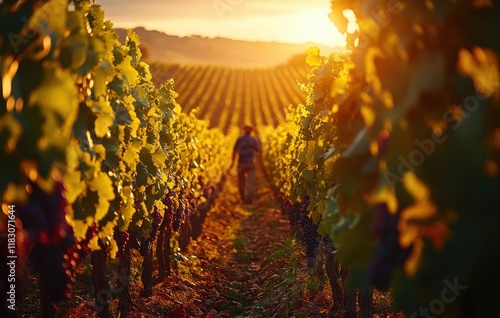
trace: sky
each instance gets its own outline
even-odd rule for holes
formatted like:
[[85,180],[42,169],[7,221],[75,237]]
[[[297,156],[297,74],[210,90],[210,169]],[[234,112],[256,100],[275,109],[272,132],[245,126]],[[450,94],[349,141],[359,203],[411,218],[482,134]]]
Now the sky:
[[168,34],[181,36],[198,35],[210,37],[224,37],[254,41],[275,41],[293,43],[300,43],[312,41],[332,46],[345,46],[344,36],[340,34],[328,17],[330,10],[330,0],[193,0],[96,0],[102,6],[106,13],[106,17],[112,21],[116,27],[132,28],[139,26],[162,31]]

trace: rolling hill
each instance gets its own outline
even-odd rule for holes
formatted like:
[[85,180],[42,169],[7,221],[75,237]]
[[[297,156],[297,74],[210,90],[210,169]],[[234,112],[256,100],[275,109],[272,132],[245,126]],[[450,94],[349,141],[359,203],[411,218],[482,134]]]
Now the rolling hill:
[[[198,36],[180,37],[153,30],[148,30],[142,27],[134,28],[140,37],[142,44],[146,49],[149,60],[170,63],[182,64],[213,65],[233,66],[242,67],[270,67],[285,63],[291,56],[302,53],[308,48],[312,46],[318,46],[322,52],[339,52],[343,49],[337,48],[337,49],[313,43],[296,44],[273,42],[255,42],[229,39],[227,38],[210,38]],[[126,29],[117,28],[116,30],[122,42],[126,35]]]

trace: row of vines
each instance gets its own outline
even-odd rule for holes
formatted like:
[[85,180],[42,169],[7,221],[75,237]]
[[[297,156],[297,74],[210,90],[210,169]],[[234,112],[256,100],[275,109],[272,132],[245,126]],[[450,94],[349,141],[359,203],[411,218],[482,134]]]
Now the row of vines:
[[[15,247],[2,238],[2,255],[17,262],[16,270],[29,265],[38,273],[41,292],[42,317],[54,317],[57,313],[56,304],[68,298],[75,280],[75,271],[86,255],[91,254],[97,311],[100,317],[109,317],[110,288],[106,273],[106,258],[120,258],[116,271],[119,296],[119,315],[125,318],[130,310],[130,275],[131,249],[138,249],[143,259],[143,296],[151,296],[153,280],[153,244],[158,258],[160,280],[170,273],[171,246],[177,245],[183,251],[191,238],[199,236],[203,219],[223,183],[230,158],[227,136],[217,129],[208,129],[209,123],[196,118],[194,114],[181,113],[171,79],[158,88],[153,84],[149,66],[141,60],[138,36],[129,31],[125,44],[121,44],[115,31],[99,6],[86,1],[49,0],[45,1],[0,1],[0,79],[0,194],[2,198],[1,232],[7,234],[11,219],[15,219]],[[20,309],[19,300],[2,298],[2,318]],[[1,264],[1,294],[8,295],[11,281],[7,283],[9,268]],[[172,242],[173,232],[179,232],[177,242]],[[19,291],[18,281],[14,286]]]
[[[347,56],[321,56],[317,49],[311,49],[307,61],[312,68],[307,82],[301,86],[307,95],[306,103],[290,110],[285,123],[261,131],[265,166],[268,176],[292,222],[302,226],[309,257],[313,262],[320,246],[329,246],[329,260],[341,264],[342,271],[334,265],[337,275],[347,276],[346,289],[368,292],[372,289],[391,289],[396,305],[410,317],[485,317],[497,311],[499,254],[500,194],[500,40],[494,30],[500,29],[500,1],[358,1],[333,0],[331,18],[341,32],[347,32],[348,45],[352,52]],[[368,306],[362,310],[364,316],[370,316],[372,310]],[[356,309],[345,308],[352,316]],[[351,305],[336,303],[335,308]]]
[[156,62],[151,64],[151,71],[155,80],[160,83],[170,78],[175,78],[177,91],[180,95],[178,101],[186,110],[197,109],[199,118],[208,119],[211,127],[218,127],[225,132],[229,131],[230,127],[241,126],[246,123],[252,123],[258,127],[269,125],[274,126],[284,121],[285,111],[290,104],[304,103],[304,94],[297,85],[297,81],[305,81],[308,70],[307,65],[293,64],[288,64],[272,68],[235,68],[219,66],[205,66],[195,65],[187,66],[163,64]]

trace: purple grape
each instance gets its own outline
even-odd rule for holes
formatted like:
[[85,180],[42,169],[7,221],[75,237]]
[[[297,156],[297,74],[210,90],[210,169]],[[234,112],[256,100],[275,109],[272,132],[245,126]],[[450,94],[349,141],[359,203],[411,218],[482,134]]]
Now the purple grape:
[[375,288],[380,289],[387,289],[395,269],[402,267],[405,261],[408,257],[411,251],[411,247],[404,249],[400,246],[398,241],[399,235],[397,227],[399,219],[398,214],[390,214],[385,204],[380,204],[376,206],[374,211],[375,217],[373,228],[374,235],[380,239],[379,243],[369,266],[368,273],[370,279]]

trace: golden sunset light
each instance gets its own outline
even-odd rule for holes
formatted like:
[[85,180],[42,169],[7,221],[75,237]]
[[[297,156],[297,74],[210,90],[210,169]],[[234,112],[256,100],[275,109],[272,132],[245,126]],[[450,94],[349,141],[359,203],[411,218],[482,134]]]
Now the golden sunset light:
[[243,0],[221,1],[141,1],[140,6],[134,1],[123,1],[117,2],[109,0],[100,2],[107,15],[113,22],[116,27],[132,28],[142,26],[148,29],[159,30],[171,35],[187,36],[196,35],[211,37],[224,37],[241,40],[258,41],[272,41],[290,43],[299,43],[314,42],[333,47],[345,47],[345,38],[328,18],[330,1],[311,1],[307,4],[297,1],[247,1]]
[[0,265],[0,318],[35,317],[49,318],[110,317],[150,318],[375,317],[497,317],[500,279],[500,36],[500,0],[379,0],[0,0],[0,254],[5,261]]

